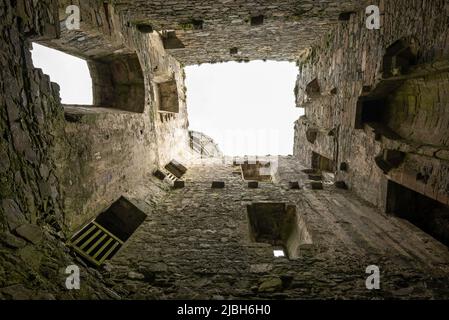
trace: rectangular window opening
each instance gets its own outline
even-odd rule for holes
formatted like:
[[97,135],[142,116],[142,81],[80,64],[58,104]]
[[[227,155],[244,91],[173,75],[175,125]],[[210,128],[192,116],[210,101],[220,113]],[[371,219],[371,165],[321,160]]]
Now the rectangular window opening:
[[408,221],[420,229],[445,245],[449,247],[449,206],[439,202],[404,186],[389,180],[387,190],[387,212]]
[[296,210],[296,206],[284,203],[258,202],[247,206],[250,231],[250,237],[252,241],[262,243],[267,243],[273,246],[272,252],[275,258],[287,257],[289,259],[297,259],[299,256],[300,248],[304,245],[308,245],[312,244],[312,240],[305,223],[297,214]]
[[158,111],[161,113],[165,113],[174,114],[179,113],[179,98],[177,84],[176,80],[172,79],[167,81],[156,83],[155,87],[156,93],[155,99],[158,106]]

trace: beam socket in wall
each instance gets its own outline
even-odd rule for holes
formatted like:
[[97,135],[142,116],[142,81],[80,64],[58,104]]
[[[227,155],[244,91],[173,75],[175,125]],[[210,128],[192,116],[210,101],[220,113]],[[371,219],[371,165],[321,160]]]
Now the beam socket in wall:
[[392,170],[399,167],[403,162],[405,158],[405,153],[402,152],[397,150],[394,150],[384,149],[381,154],[376,157],[375,158],[375,162],[380,169],[386,174],[387,174]]
[[339,21],[349,21],[352,15],[357,13],[352,11],[350,12],[344,12],[339,14]]
[[319,83],[318,78],[315,78],[315,79],[308,83],[306,87],[306,93],[309,98],[313,98],[318,97],[321,95],[321,89]]
[[221,189],[225,188],[225,182],[221,181],[213,181],[212,184],[211,188],[214,189]]
[[264,21],[264,16],[262,15],[258,15],[256,16],[252,16],[250,19],[250,25],[253,26],[258,26],[263,25]]
[[349,167],[347,162],[343,162],[341,163],[340,164],[340,171],[347,172],[349,168]]
[[171,173],[177,178],[179,179],[187,172],[187,168],[176,160],[173,160],[165,166],[165,169]]
[[316,141],[318,134],[318,129],[308,128],[306,132],[306,138],[309,143],[314,144]]
[[301,188],[301,187],[298,181],[290,181],[289,184],[289,189],[292,190],[300,190]]
[[154,171],[153,174],[155,177],[162,181],[166,178],[166,174],[160,170],[158,169]]
[[383,59],[383,77],[384,79],[396,76],[404,75],[408,73],[411,67],[417,64],[417,47],[415,38],[409,37],[411,38],[403,38],[398,40],[391,45],[386,49],[386,53]]

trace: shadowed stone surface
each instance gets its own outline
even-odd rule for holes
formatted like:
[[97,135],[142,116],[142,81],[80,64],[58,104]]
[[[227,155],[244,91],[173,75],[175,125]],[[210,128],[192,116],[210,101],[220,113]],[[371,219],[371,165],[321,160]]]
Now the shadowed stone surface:
[[[148,218],[124,247],[108,264],[108,276],[113,289],[123,296],[135,299],[213,299],[215,295],[227,298],[309,299],[326,298],[429,298],[433,297],[448,298],[449,292],[444,284],[449,280],[449,253],[445,247],[404,220],[385,216],[347,191],[341,191],[332,186],[320,191],[304,190],[292,193],[288,189],[288,180],[293,176],[301,181],[304,167],[300,167],[293,158],[283,158],[279,164],[285,172],[280,172],[280,184],[262,183],[259,189],[249,189],[241,177],[233,175],[233,165],[222,165],[218,160],[203,160],[198,164],[190,166],[185,178],[188,183],[183,190],[171,191],[169,196],[153,209],[140,200],[141,209],[148,213]],[[273,245],[251,241],[246,206],[254,202],[275,201],[280,199],[296,205],[297,215],[301,217],[309,230],[313,244],[299,246],[297,260],[273,257]],[[382,274],[382,290],[368,291],[365,286],[366,267],[374,263],[380,267]],[[218,175],[223,178],[227,186],[226,192],[210,190],[210,182]],[[129,280],[129,271],[145,275]]]
[[[16,1],[0,0],[0,207],[0,299],[235,299],[401,298],[449,299],[448,248],[421,230],[449,239],[448,207],[449,201],[448,89],[449,55],[448,4],[445,0],[303,1],[219,1],[69,0]],[[233,166],[220,163],[221,152],[212,139],[200,133],[188,133],[184,65],[224,61],[247,61],[257,59],[297,61],[299,72],[295,93],[298,107],[305,107],[305,115],[295,123],[294,157],[281,158],[276,165],[239,163]],[[99,269],[91,268],[65,246],[69,235],[124,196],[148,216],[115,257]],[[61,106],[58,86],[32,64],[30,50],[34,41],[87,60],[94,79],[94,106]],[[260,202],[283,203],[294,206],[295,214],[287,240],[282,244],[258,243],[250,236],[247,206]],[[381,30],[365,29],[365,5],[378,4],[382,14]],[[75,264],[79,266],[83,281],[80,291],[65,290],[66,267]],[[152,175],[157,170],[162,171],[174,159],[187,166],[174,168],[183,181],[168,183]],[[366,291],[366,266],[374,264],[381,268],[382,290]],[[66,30],[66,6],[74,3],[80,7],[82,18],[80,30]],[[283,249],[288,257],[274,257],[273,250]],[[249,188],[246,179],[258,182],[258,188]],[[215,180],[222,190],[210,188]],[[420,210],[426,202],[432,211]],[[411,216],[402,212],[410,206]]]

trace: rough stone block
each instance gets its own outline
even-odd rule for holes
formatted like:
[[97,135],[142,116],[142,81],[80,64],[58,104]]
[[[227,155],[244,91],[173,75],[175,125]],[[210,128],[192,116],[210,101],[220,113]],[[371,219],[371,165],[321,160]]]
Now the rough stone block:
[[340,170],[345,172],[348,171],[348,164],[346,162],[342,162],[340,165]]
[[34,244],[39,244],[43,239],[43,234],[41,229],[39,226],[31,224],[24,224],[16,229],[15,232],[21,237],[30,242]]
[[323,177],[321,175],[311,174],[312,175],[308,175],[308,179],[314,181],[322,181]]
[[14,230],[22,224],[26,222],[26,221],[25,217],[15,201],[11,199],[3,199],[2,204],[3,209],[5,214],[6,221],[10,229],[10,230]]
[[178,178],[180,178],[187,172],[187,168],[175,160],[172,160],[170,163],[165,166],[165,169],[169,171],[171,173]]
[[0,234],[0,241],[6,245],[8,247],[12,248],[17,249],[25,247],[27,243],[23,240],[15,236],[8,232],[4,232],[6,233]]
[[261,283],[258,289],[259,292],[265,292],[267,293],[274,292],[278,291],[282,289],[282,281],[280,278],[276,277],[276,278],[267,279]]

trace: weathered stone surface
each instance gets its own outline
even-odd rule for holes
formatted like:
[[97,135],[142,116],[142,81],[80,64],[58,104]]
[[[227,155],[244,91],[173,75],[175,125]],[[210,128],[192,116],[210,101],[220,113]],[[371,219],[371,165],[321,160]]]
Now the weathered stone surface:
[[185,187],[185,182],[182,180],[176,180],[175,182],[174,180],[173,188],[176,189],[181,189]]
[[[281,293],[284,299],[331,299],[335,298],[364,299],[400,297],[395,294],[405,280],[410,287],[419,288],[424,281],[428,287],[424,292],[417,289],[407,297],[447,297],[449,293],[443,284],[447,282],[449,275],[441,266],[449,264],[447,248],[403,220],[385,216],[352,193],[330,186],[321,191],[305,190],[286,192],[291,178],[305,184],[308,177],[294,158],[281,158],[275,181],[257,189],[248,189],[241,176],[233,174],[235,166],[221,164],[217,159],[204,159],[199,163],[189,165],[185,178],[189,182],[182,192],[174,192],[160,201],[155,207],[145,205],[141,208],[151,217],[143,223],[126,245],[109,263],[111,267],[102,274],[111,278],[111,288],[118,292],[126,288],[121,297],[150,299],[160,297],[175,299],[198,297],[213,299],[217,295],[225,299],[235,298],[248,299],[280,299],[276,294]],[[311,244],[299,246],[298,259],[276,259],[273,255],[273,246],[265,243],[255,243],[250,237],[246,205],[255,202],[275,202],[281,199],[296,206],[299,224],[306,225],[312,240]],[[365,289],[365,270],[374,260],[382,270],[382,290],[374,292]],[[226,192],[210,192],[210,182],[218,176],[227,184]],[[146,276],[144,280],[127,279],[130,270]],[[390,237],[378,237],[386,232]],[[141,194],[141,198],[147,198],[149,194]]]
[[128,278],[130,279],[137,280],[141,280],[145,279],[145,276],[142,274],[132,271],[131,270],[128,274]]
[[15,285],[0,289],[0,293],[4,294],[8,299],[17,300],[32,300],[35,296],[33,291],[28,289],[23,286],[25,285],[17,284],[19,285]]
[[0,234],[0,241],[1,241],[7,246],[11,248],[17,249],[22,248],[27,244],[25,241],[19,238],[8,232],[7,232]]
[[[444,161],[435,167],[435,158],[446,151],[428,150],[423,146],[436,146],[441,150],[447,150],[447,129],[449,125],[448,113],[440,108],[447,104],[449,46],[447,41],[448,27],[444,13],[447,7],[443,1],[436,1],[424,7],[420,1],[412,3],[402,0],[390,1],[374,1],[385,15],[380,30],[370,30],[365,27],[365,12],[351,13],[349,20],[340,24],[327,36],[319,41],[297,61],[300,69],[296,89],[298,107],[305,107],[305,115],[295,123],[295,155],[303,164],[312,165],[312,151],[342,164],[337,172],[336,180],[344,180],[350,189],[369,202],[381,208],[386,205],[381,186],[385,179],[390,179],[448,205],[449,201],[446,193],[448,167]],[[385,149],[397,150],[406,153],[405,161],[399,168],[392,168],[387,177],[384,173],[388,168],[380,169],[374,159]],[[430,175],[435,187],[422,187],[414,177],[429,167],[435,168]],[[396,63],[411,64],[395,79],[389,70]],[[322,94],[313,97],[307,93],[307,86],[317,79]],[[432,29],[423,29],[420,21],[424,16],[432,21]],[[310,130],[318,131],[314,143],[306,142]],[[371,101],[373,112],[362,112],[362,106],[369,107]],[[403,56],[393,56],[398,52],[403,52]],[[417,157],[415,153],[421,153],[423,157]],[[396,71],[401,73],[401,65]],[[335,91],[329,95],[323,93]]]
[[[233,60],[238,61],[260,60],[264,59],[290,61],[296,60],[297,54],[310,45],[319,37],[325,34],[338,23],[339,13],[358,10],[362,7],[359,1],[330,1],[321,6],[312,1],[303,1],[299,3],[288,1],[267,1],[255,3],[243,1],[230,1],[220,2],[209,0],[197,5],[186,0],[180,0],[174,4],[161,2],[155,3],[144,1],[123,1],[116,1],[118,12],[132,21],[148,21],[155,30],[174,30],[176,38],[183,45],[178,45],[169,50],[170,54],[186,65]],[[259,17],[258,23],[252,23],[256,17]],[[201,19],[200,24],[194,22]],[[272,44],[275,38],[276,45]]]
[[42,230],[39,226],[31,224],[26,224],[19,226],[15,231],[18,235],[30,242],[34,244],[39,244],[43,239],[43,234]]
[[282,289],[282,281],[281,279],[276,277],[277,278],[273,278],[266,280],[264,280],[260,285],[258,289],[259,292],[264,293],[270,293],[278,291]]
[[225,188],[225,182],[223,181],[213,181],[212,184],[211,188],[212,187],[214,189],[221,189]]
[[2,203],[3,211],[4,212],[6,221],[11,231],[15,229],[26,221],[25,217],[15,201],[11,199],[3,199]]
[[273,269],[273,265],[269,264],[255,264],[250,266],[250,272],[257,273],[265,273],[269,272]]
[[[66,6],[74,2],[69,0],[15,1],[0,0],[0,79],[0,154],[0,227],[2,231],[0,257],[0,298],[11,299],[161,299],[342,298],[368,299],[385,298],[448,299],[447,291],[449,256],[445,246],[403,220],[385,216],[356,196],[382,208],[385,204],[389,180],[444,204],[449,204],[448,128],[448,7],[445,1],[374,0],[382,10],[382,30],[366,30],[364,4],[359,1],[268,1],[256,3],[246,1],[156,2],[139,0],[97,1],[78,1],[82,14],[81,30],[72,33],[62,23]],[[296,60],[300,71],[295,91],[298,105],[307,108],[295,126],[295,158],[280,158],[278,168],[258,189],[250,189],[233,166],[223,165],[218,158],[188,166],[183,191],[173,191],[151,175],[175,158],[187,163],[195,136],[201,139],[195,155],[222,156],[217,146],[203,135],[189,135],[183,65],[234,60],[242,62],[254,59]],[[131,197],[150,216],[101,273],[78,261],[84,279],[81,291],[65,290],[65,268],[74,263],[64,244],[67,235],[123,195]],[[31,63],[30,40],[90,60],[96,106],[61,106],[58,86]],[[291,203],[296,207],[296,230],[309,230],[286,241],[286,253],[293,247],[298,259],[274,259],[272,243],[254,243],[248,233],[247,205],[263,201]],[[382,270],[382,290],[371,292],[364,285],[366,267],[375,261]],[[425,218],[432,218],[431,227],[447,235],[444,206]],[[317,180],[308,185],[309,176],[318,170],[331,172],[311,178]],[[307,188],[291,192],[290,180]],[[212,180],[219,187],[227,187],[221,192],[210,190]],[[387,165],[376,166],[375,158],[380,155]],[[351,192],[338,190],[343,180]],[[319,184],[320,193],[307,189]],[[14,231],[29,243],[9,233]],[[337,184],[332,186],[335,171]]]
[[312,190],[322,190],[323,188],[323,183],[321,182],[313,181],[312,180],[309,184]]

